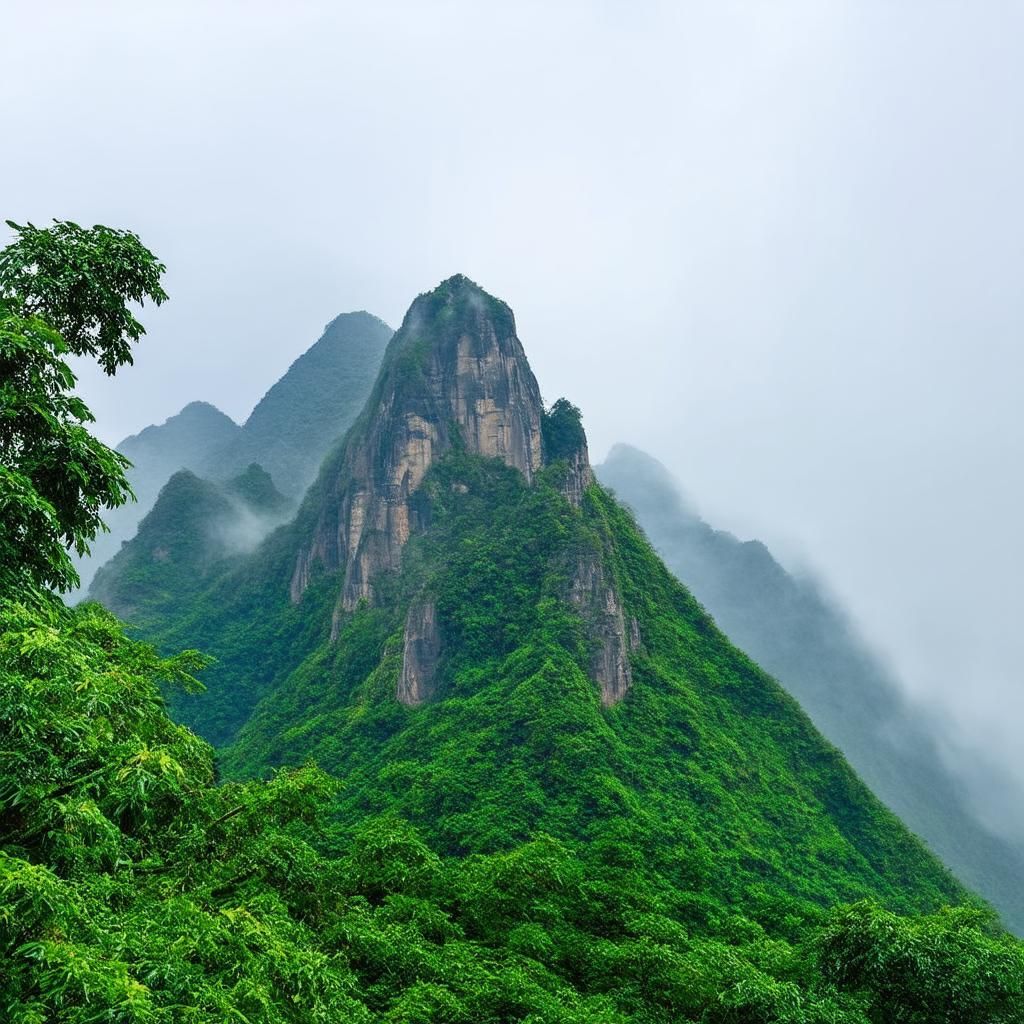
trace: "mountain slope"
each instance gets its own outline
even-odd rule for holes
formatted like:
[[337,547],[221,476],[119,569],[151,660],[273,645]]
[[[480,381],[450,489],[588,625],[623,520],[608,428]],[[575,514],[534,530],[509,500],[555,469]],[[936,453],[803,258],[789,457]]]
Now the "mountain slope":
[[295,507],[276,490],[269,475],[258,465],[252,464],[240,475],[220,485],[184,469],[174,473],[162,489],[154,505],[141,522],[135,537],[95,574],[88,594],[125,619],[140,624],[166,606],[174,606],[187,594],[194,593],[217,572],[221,561],[253,549],[261,538],[293,512]]
[[692,928],[717,928],[739,911],[773,927],[836,901],[874,896],[903,911],[969,899],[940,863],[875,799],[785,692],[730,643],[656,556],[629,516],[592,478],[577,410],[563,401],[545,413],[509,308],[461,276],[416,299],[388,348],[379,378],[360,418],[324,466],[295,520],[198,594],[184,594],[147,632],[168,646],[198,646],[218,657],[203,697],[174,700],[177,713],[223,746],[225,770],[239,776],[314,756],[346,780],[335,838],[342,850],[367,816],[394,815],[415,824],[434,851],[448,856],[493,855],[542,836],[555,837],[598,873],[637,880]]
[[291,364],[284,376],[265,394],[241,428],[209,403],[193,402],[163,424],[151,426],[121,442],[116,448],[132,460],[133,466],[128,475],[138,501],[112,511],[106,518],[110,532],[96,539],[90,558],[77,561],[84,593],[97,569],[108,561],[133,534],[171,475],[182,468],[219,482],[241,473],[253,462],[262,465],[272,477],[275,487],[296,504],[315,477],[324,456],[357,416],[374,381],[392,329],[366,311],[340,315],[328,324],[319,340]]
[[151,426],[123,440],[116,448],[134,463],[127,474],[137,500],[110,511],[104,517],[109,532],[102,533],[92,542],[90,557],[75,560],[82,582],[78,592],[69,596],[77,597],[86,591],[96,570],[116,554],[124,542],[134,535],[139,523],[153,505],[161,489],[173,473],[185,468],[202,475],[209,471],[209,456],[231,443],[242,430],[237,424],[214,406],[204,402],[192,402],[163,424]]
[[733,641],[776,677],[799,702],[825,736],[838,746],[876,794],[921,836],[964,881],[994,903],[1014,929],[1024,934],[1024,851],[990,832],[972,811],[970,795],[946,767],[934,739],[897,684],[813,583],[791,577],[759,542],[740,543],[733,535],[712,529],[689,507],[663,466],[646,453],[618,444],[595,472],[633,510],[654,547]]
[[376,378],[384,350],[393,332],[384,322],[364,311],[339,315],[327,325],[321,338],[295,361],[281,379],[273,385],[256,406],[238,435],[214,457],[212,469],[215,474],[228,477],[253,461],[263,465],[284,495],[298,499],[315,477],[325,454],[341,437],[359,413]]

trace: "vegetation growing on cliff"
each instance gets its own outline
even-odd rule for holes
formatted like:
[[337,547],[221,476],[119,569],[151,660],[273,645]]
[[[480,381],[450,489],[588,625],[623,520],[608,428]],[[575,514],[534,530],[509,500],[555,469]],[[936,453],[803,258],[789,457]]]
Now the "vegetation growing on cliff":
[[563,397],[553,403],[550,409],[545,412],[542,419],[542,427],[546,459],[552,462],[571,457],[585,447],[586,441],[580,409]]

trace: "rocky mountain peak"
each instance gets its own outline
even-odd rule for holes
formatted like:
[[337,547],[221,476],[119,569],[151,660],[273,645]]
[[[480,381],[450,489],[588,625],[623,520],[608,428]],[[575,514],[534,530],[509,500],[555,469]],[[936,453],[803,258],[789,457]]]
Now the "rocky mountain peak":
[[531,479],[543,463],[543,407],[539,388],[518,338],[511,309],[463,275],[455,275],[414,301],[387,350],[378,381],[360,418],[333,458],[329,460],[311,497],[315,522],[311,537],[296,558],[291,584],[292,599],[298,602],[316,568],[345,571],[338,611],[352,610],[360,600],[374,601],[374,579],[383,571],[398,568],[403,547],[411,534],[422,526],[414,495],[433,462],[458,443],[474,454],[499,458]]
[[[343,615],[363,601],[376,604],[375,583],[381,574],[398,569],[408,538],[428,526],[429,503],[417,499],[417,491],[432,465],[457,444],[473,454],[500,459],[530,480],[545,463],[562,465],[561,494],[578,510],[593,479],[579,408],[562,398],[545,413],[539,389],[518,336],[512,309],[460,274],[415,299],[389,346],[379,379],[359,420],[323,472],[312,498],[315,519],[309,542],[297,553],[291,580],[291,599],[297,603],[318,569],[344,573],[331,634],[336,638]],[[577,554],[570,589],[563,597],[577,609],[593,642],[590,670],[607,705],[619,702],[631,686],[630,654],[641,643],[635,621],[627,621],[615,582],[601,551]],[[436,694],[436,673],[446,638],[430,593],[422,593],[408,610],[398,699],[411,707],[429,700]]]

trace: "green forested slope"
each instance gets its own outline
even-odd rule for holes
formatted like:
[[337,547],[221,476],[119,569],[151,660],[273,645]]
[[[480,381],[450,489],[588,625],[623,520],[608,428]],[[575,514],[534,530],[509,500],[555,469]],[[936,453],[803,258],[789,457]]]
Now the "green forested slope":
[[255,464],[222,485],[199,477],[185,469],[174,474],[161,491],[153,508],[141,521],[136,536],[97,572],[89,590],[93,598],[140,626],[168,609],[177,607],[222,571],[225,563],[241,553],[252,549],[261,537],[287,517],[294,507],[275,487],[270,477],[261,467]]
[[655,883],[644,869],[643,854],[609,833],[594,859],[543,833],[491,856],[439,856],[397,814],[357,815],[335,802],[339,784],[312,767],[282,772],[265,782],[215,784],[212,749],[166,717],[157,686],[187,686],[200,661],[188,655],[167,661],[124,637],[116,621],[95,607],[29,609],[2,599],[0,611],[0,1016],[13,1024],[123,1022],[178,1024],[353,1022],[488,1024],[521,1021],[561,1024],[700,1021],[706,1024],[887,1024],[891,1022],[1019,1024],[1024,993],[1024,953],[971,909],[903,919],[867,902],[823,912],[766,892],[748,895],[746,913],[710,908],[699,878],[675,888]]
[[[732,641],[780,681],[880,798],[917,833],[964,882],[993,902],[1016,933],[1024,935],[1024,849],[980,820],[970,791],[943,758],[935,724],[905,698],[897,680],[837,608],[810,579],[792,577],[759,542],[745,542],[704,522],[682,496],[664,466],[645,453],[625,445],[616,445],[595,473],[631,509],[667,566],[684,582]],[[1016,789],[989,766],[970,765],[966,751],[961,754],[960,770],[987,780],[990,804],[1001,802],[1011,817]]]
[[[260,774],[269,766],[301,763],[309,757],[347,779],[343,802],[352,823],[369,813],[396,813],[418,825],[438,854],[494,853],[543,832],[580,845],[581,857],[633,861],[660,884],[699,889],[697,914],[744,907],[768,894],[819,904],[874,895],[901,909],[925,909],[966,896],[936,860],[874,799],[788,696],[732,646],[654,555],[626,513],[595,485],[581,510],[573,510],[549,479],[527,486],[521,475],[495,461],[459,453],[439,464],[423,490],[431,497],[432,529],[410,543],[403,572],[389,583],[393,599],[378,608],[361,608],[346,621],[335,644],[328,643],[330,604],[303,603],[305,643],[296,631],[259,622],[265,605],[248,597],[228,609],[226,601],[245,576],[230,578],[209,592],[189,614],[202,622],[206,650],[226,660],[208,680],[213,690],[189,704],[188,716],[199,726],[253,700],[246,666],[259,659],[262,700],[224,757],[224,769],[234,775]],[[644,647],[634,656],[635,686],[623,704],[606,710],[586,673],[588,636],[562,598],[576,553],[595,546],[609,557],[629,611],[637,617]],[[446,644],[441,698],[415,709],[395,701],[406,605],[425,588],[436,595]]]

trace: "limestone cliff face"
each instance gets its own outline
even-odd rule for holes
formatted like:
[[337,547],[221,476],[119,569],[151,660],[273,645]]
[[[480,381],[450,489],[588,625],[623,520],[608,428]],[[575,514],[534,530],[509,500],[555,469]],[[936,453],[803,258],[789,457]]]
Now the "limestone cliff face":
[[582,504],[584,493],[594,480],[594,476],[590,464],[586,443],[574,453],[569,460],[565,479],[561,489],[563,494],[574,507],[579,508]]
[[365,600],[374,603],[374,582],[381,572],[398,568],[406,540],[426,523],[415,493],[432,463],[458,442],[474,453],[500,458],[530,479],[542,464],[542,404],[539,390],[516,332],[511,309],[460,275],[415,300],[388,349],[380,377],[367,406],[332,463],[325,470],[316,492],[315,525],[308,543],[297,555],[291,582],[291,599],[299,601],[316,567],[345,571],[336,617]]
[[399,701],[408,706],[417,706],[432,698],[436,692],[436,674],[441,655],[442,641],[436,606],[432,600],[422,597],[415,601],[408,612],[404,634],[402,671],[398,682],[396,696]]
[[[301,514],[308,525],[307,540],[295,557],[290,585],[292,601],[298,602],[317,571],[340,572],[342,581],[332,624],[335,639],[344,616],[362,601],[377,604],[382,575],[400,568],[403,550],[410,537],[429,526],[430,502],[418,491],[433,463],[459,445],[473,453],[502,460],[531,480],[546,462],[566,467],[559,487],[570,504],[579,509],[593,477],[578,409],[562,399],[545,415],[540,392],[516,332],[512,310],[460,275],[415,300],[390,344],[376,386],[360,418],[322,472]],[[627,621],[620,597],[599,553],[594,552],[574,566],[566,598],[578,608],[593,647],[590,669],[606,706],[621,700],[632,683],[629,655],[641,645],[634,620]],[[396,686],[396,699],[412,707],[437,695],[437,674],[442,652],[442,625],[434,602],[422,596],[414,600],[405,619],[402,672]]]
[[616,704],[625,696],[632,684],[632,673],[628,654],[639,648],[641,641],[638,624],[635,618],[631,618],[628,629],[620,597],[604,566],[601,556],[596,552],[589,552],[578,557],[567,598],[576,606],[587,629],[591,643],[590,671],[592,678],[600,685],[602,702],[606,707]]

